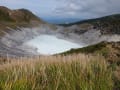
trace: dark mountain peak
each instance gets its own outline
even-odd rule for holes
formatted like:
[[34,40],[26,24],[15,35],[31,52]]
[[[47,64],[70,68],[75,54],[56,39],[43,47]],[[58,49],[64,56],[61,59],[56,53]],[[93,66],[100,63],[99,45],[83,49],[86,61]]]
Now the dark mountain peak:
[[13,10],[6,8],[8,7],[0,6],[0,22],[14,22],[18,23],[22,22],[26,23],[30,23],[34,22],[42,24],[40,23],[45,23],[41,20],[35,15],[30,11],[26,9],[19,9]]
[[0,10],[6,11],[10,11],[10,9],[8,9],[8,8],[4,6],[0,6]]
[[2,6],[0,6],[0,21],[12,21],[9,16],[9,13],[12,11],[6,7]]

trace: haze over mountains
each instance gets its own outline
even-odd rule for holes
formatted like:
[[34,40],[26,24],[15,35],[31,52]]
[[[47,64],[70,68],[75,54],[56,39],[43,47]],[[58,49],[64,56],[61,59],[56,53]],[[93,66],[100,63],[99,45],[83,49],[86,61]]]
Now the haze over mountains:
[[36,48],[25,44],[27,42],[41,35],[49,35],[54,36],[57,38],[69,41],[70,42],[78,44],[84,46],[82,47],[98,43],[104,41],[112,42],[116,42],[120,41],[120,14],[113,15],[100,18],[96,19],[88,20],[80,22],[73,23],[67,24],[69,23],[58,25],[50,24],[42,20],[36,16],[31,12],[25,9],[11,10],[5,7],[1,6],[0,9],[0,37],[1,35],[0,42],[0,51],[1,55],[3,55],[7,54],[11,56],[17,56],[32,55],[36,55],[40,54],[36,51]]

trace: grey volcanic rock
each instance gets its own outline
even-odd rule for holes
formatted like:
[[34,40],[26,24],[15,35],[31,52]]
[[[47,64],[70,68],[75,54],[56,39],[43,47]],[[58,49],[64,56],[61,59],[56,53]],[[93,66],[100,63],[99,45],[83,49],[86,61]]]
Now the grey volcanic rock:
[[85,45],[89,45],[98,43],[102,41],[107,41],[111,42],[112,41],[116,41],[114,42],[120,41],[120,14],[115,14],[117,15],[113,15],[100,18],[95,19],[87,20],[80,22],[73,23],[69,24],[66,24],[60,25],[64,27],[64,30],[59,31],[67,37],[68,38],[72,38],[70,39],[74,40],[79,43],[84,43]]
[[29,11],[25,9],[11,10],[5,7],[0,7],[0,55],[19,56],[25,56],[38,55],[37,50],[37,48],[31,47],[25,44],[27,41],[31,40],[36,37],[44,34],[49,35],[53,35],[57,37],[58,38],[70,41],[81,45],[86,46],[98,43],[103,41],[112,42],[110,41],[115,42],[120,41],[120,15],[114,15],[97,19],[89,20],[81,22],[73,23],[74,24],[55,25],[49,24],[39,19],[39,18]]
[[5,47],[9,49],[10,53],[8,51],[8,50],[4,50],[6,51],[5,54],[9,54],[11,54],[12,50],[15,50],[12,52],[16,51],[14,52],[21,51],[19,54],[15,53],[18,55],[22,55],[20,56],[27,55],[28,53],[28,57],[30,55],[37,55],[37,53],[36,48],[31,47],[24,45],[24,42],[26,42],[36,37],[37,36],[39,36],[41,34],[48,33],[44,27],[42,30],[42,25],[41,27],[33,28],[21,28],[19,32],[19,30],[11,30],[10,33],[6,33],[2,38],[1,36],[0,42],[1,42],[0,46],[0,50],[4,45],[4,49]]
[[[22,43],[32,38],[32,36],[35,36],[30,34],[34,34],[32,33],[28,33],[32,31],[31,30],[30,28],[35,27],[37,26],[46,24],[45,22],[41,20],[31,12],[28,10],[24,9],[12,10],[7,8],[3,6],[0,6],[0,55],[5,56],[5,55],[14,56],[22,56],[26,55],[24,56],[31,55],[36,55],[36,50],[31,47],[21,45],[24,44]],[[25,29],[25,27],[29,27],[29,29]]]

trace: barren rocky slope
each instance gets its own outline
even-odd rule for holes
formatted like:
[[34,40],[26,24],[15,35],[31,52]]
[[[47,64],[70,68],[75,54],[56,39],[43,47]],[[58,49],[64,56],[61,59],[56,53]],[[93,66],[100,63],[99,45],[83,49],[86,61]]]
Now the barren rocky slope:
[[49,24],[41,20],[31,12],[25,9],[11,10],[5,7],[1,6],[0,7],[0,55],[4,55],[8,54],[10,56],[20,56],[33,55],[37,55],[36,48],[26,46],[24,43],[42,34],[53,35],[57,37],[58,38],[64,39],[73,42],[78,43],[78,44],[86,46],[98,43],[103,41],[116,42],[120,41],[120,15],[114,15],[101,18],[84,21],[71,24],[57,25],[55,25]]
[[74,37],[76,40],[89,45],[91,44],[95,44],[102,41],[120,41],[120,14],[115,14],[117,15],[113,15],[100,18],[88,20],[83,21],[75,23],[69,24],[63,24],[62,26],[66,27],[65,28],[63,32],[62,31],[60,31],[66,35],[71,36],[72,36],[74,33],[76,37]]
[[28,10],[24,9],[12,10],[7,8],[3,6],[0,6],[0,55],[4,55],[8,54],[10,56],[15,56],[13,55],[17,56],[15,55],[21,56],[34,54],[34,53],[27,51],[21,48],[17,48],[20,46],[21,46],[22,42],[20,39],[22,38],[24,42],[24,36],[22,36],[23,34],[21,36],[21,32],[19,35],[19,31],[20,32],[22,31],[22,27],[25,27],[23,28],[28,27],[30,28],[35,27],[40,25],[38,24],[44,24],[46,23],[41,20],[31,12]]

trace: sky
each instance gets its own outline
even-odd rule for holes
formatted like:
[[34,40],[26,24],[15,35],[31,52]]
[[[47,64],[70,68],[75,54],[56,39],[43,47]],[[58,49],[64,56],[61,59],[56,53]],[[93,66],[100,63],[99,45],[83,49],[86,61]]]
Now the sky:
[[0,6],[6,6],[12,9],[25,8],[30,10],[34,13],[40,17],[45,19],[46,18],[52,19],[57,18],[70,18],[75,19],[73,18],[80,19],[87,19],[100,17],[113,14],[117,14],[120,13],[120,0],[0,0]]

